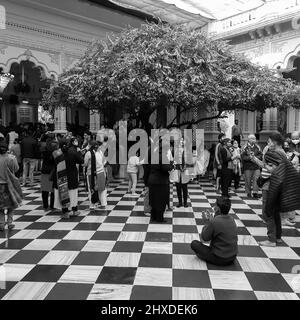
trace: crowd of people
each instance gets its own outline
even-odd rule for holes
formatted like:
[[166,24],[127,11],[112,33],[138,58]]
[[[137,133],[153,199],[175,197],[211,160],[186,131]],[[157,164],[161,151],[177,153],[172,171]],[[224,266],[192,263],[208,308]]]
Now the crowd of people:
[[[128,197],[138,197],[136,190],[140,170],[143,169],[144,193],[144,214],[151,217],[151,223],[165,223],[164,213],[172,208],[170,202],[170,185],[175,184],[178,201],[177,207],[188,208],[188,184],[192,181],[201,183],[200,177],[212,171],[217,193],[222,195],[217,198],[213,213],[203,212],[204,227],[201,236],[201,242],[195,241],[190,245],[198,257],[214,264],[225,265],[233,262],[237,253],[237,231],[233,218],[228,214],[231,206],[230,191],[232,184],[236,192],[241,188],[240,183],[242,176],[245,182],[245,190],[248,198],[260,199],[262,194],[262,216],[267,228],[268,239],[259,244],[266,246],[274,246],[281,241],[282,225],[294,226],[296,211],[300,209],[300,194],[299,133],[294,133],[291,138],[286,140],[277,132],[270,136],[266,147],[262,150],[257,142],[255,134],[250,134],[246,143],[241,147],[241,133],[237,121],[232,131],[232,139],[226,138],[225,134],[221,132],[218,137],[218,144],[210,149],[204,148],[204,164],[200,163],[200,151],[193,148],[193,163],[187,163],[185,153],[185,142],[182,138],[179,147],[179,161],[175,162],[174,147],[174,140],[166,147],[162,138],[154,148],[158,148],[159,160],[158,164],[152,164],[150,157],[154,141],[149,137],[148,162],[139,151],[129,157],[127,165],[122,169],[122,165],[110,164],[107,159],[107,149],[108,137],[104,135],[93,136],[90,131],[85,131],[82,135],[70,132],[64,135],[55,133],[44,125],[11,127],[5,130],[0,126],[0,231],[4,231],[6,223],[9,229],[13,229],[13,210],[22,204],[22,186],[34,186],[34,170],[39,170],[43,206],[45,213],[55,210],[60,210],[64,220],[80,214],[78,206],[78,189],[82,180],[87,191],[91,210],[107,208],[107,188],[110,182],[122,170],[126,171],[128,182]],[[203,245],[209,240],[210,246]]]

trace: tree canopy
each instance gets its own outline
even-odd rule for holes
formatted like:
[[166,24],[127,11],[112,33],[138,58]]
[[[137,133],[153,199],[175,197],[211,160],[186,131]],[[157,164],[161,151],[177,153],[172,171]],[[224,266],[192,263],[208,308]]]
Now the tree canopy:
[[[299,88],[290,80],[276,77],[274,72],[266,67],[255,65],[243,56],[233,52],[231,46],[225,42],[208,39],[200,30],[190,30],[183,26],[177,26],[160,23],[147,23],[138,28],[129,27],[120,33],[108,36],[106,41],[99,41],[92,44],[85,54],[75,66],[61,75],[58,81],[44,94],[43,105],[51,108],[64,107],[71,107],[75,104],[81,104],[91,110],[107,111],[112,105],[121,107],[125,111],[139,118],[148,118],[153,111],[162,106],[169,107],[176,107],[182,114],[194,110],[202,110],[202,118],[192,118],[187,122],[181,121],[180,125],[198,123],[207,119],[220,117],[222,112],[242,109],[252,111],[262,111],[272,107],[279,108],[300,108],[300,99]],[[172,126],[176,121],[175,119],[167,125]]]

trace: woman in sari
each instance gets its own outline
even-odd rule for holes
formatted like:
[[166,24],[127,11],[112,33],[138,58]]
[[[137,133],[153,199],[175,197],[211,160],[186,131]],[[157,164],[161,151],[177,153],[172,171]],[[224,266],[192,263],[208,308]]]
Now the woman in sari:
[[76,150],[73,146],[69,147],[68,141],[64,139],[60,142],[60,149],[54,151],[53,155],[56,164],[53,184],[54,186],[54,192],[55,196],[54,207],[58,209],[62,209],[63,218],[68,219],[70,218],[69,208],[70,206],[74,216],[79,215],[78,208],[78,184],[79,186],[77,164],[83,164],[84,160],[82,154]]
[[[7,143],[3,139],[0,143],[0,231],[5,231],[5,224],[7,224],[10,231],[14,228],[13,219],[13,210],[21,205],[22,201],[22,192],[20,184],[18,179],[15,175],[19,168],[16,157],[7,153],[8,149]],[[5,209],[7,212],[7,223],[5,220]]]

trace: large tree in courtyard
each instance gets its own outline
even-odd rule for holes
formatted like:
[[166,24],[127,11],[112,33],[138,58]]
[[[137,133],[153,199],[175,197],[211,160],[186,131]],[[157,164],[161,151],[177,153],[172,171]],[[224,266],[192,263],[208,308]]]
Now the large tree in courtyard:
[[154,24],[143,24],[140,28],[128,28],[120,33],[109,36],[106,41],[100,41],[93,44],[86,52],[76,66],[61,75],[57,83],[44,94],[43,105],[51,107],[71,107],[76,104],[80,104],[85,107],[92,110],[99,110],[105,113],[115,106],[120,107],[145,125],[148,121],[150,115],[157,109],[175,107],[178,113],[185,114],[191,112],[195,115],[188,119],[181,117],[178,124],[178,116],[168,123],[169,127],[176,123],[180,126],[191,124],[196,124],[207,119],[220,118],[223,111],[232,111],[241,109],[252,111],[263,111],[267,108],[273,107],[277,108],[300,107],[300,96],[298,88],[292,81],[275,77],[275,73],[267,68],[258,66],[252,63],[243,56],[233,53],[232,49],[226,42],[210,40],[199,30],[190,30],[183,27],[160,23]]

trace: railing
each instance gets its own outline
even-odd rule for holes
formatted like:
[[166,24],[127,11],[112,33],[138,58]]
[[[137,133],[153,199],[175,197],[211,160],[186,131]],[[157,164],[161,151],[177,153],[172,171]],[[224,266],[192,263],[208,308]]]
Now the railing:
[[208,36],[215,36],[224,33],[233,31],[241,28],[250,26],[251,25],[255,25],[263,21],[273,20],[277,19],[282,16],[293,13],[300,13],[300,0],[279,0],[265,3],[263,6],[248,11],[222,20],[213,22],[208,25]]

